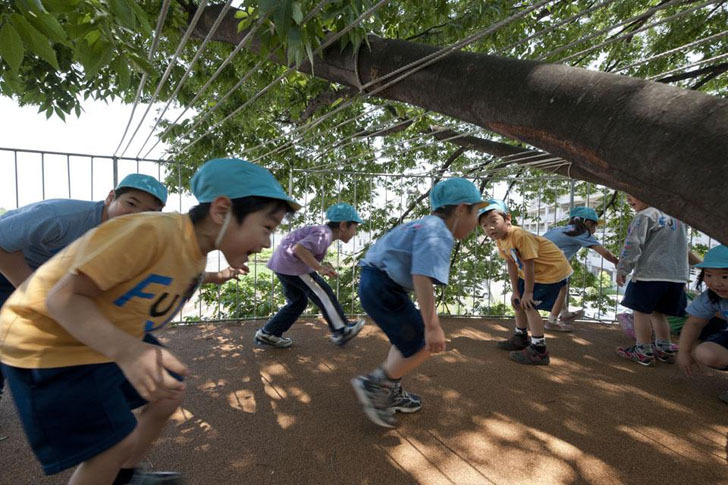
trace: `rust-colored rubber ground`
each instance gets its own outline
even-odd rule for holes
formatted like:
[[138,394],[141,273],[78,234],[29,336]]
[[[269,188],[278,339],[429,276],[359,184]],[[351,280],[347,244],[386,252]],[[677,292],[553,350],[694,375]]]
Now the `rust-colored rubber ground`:
[[[320,321],[298,322],[289,333],[295,345],[286,351],[253,345],[253,336],[260,323],[173,328],[158,335],[192,369],[185,403],[148,457],[154,469],[183,471],[186,484],[408,484],[617,483],[704,484],[728,483],[728,406],[716,397],[728,387],[728,376],[717,371],[690,381],[679,376],[676,365],[659,364],[649,369],[617,357],[614,347],[630,343],[617,326],[577,323],[575,333],[547,334],[551,366],[529,367],[510,361],[506,352],[495,349],[495,342],[510,335],[511,322],[476,319],[444,319],[449,351],[431,359],[403,381],[405,389],[423,395],[423,409],[416,414],[398,415],[399,427],[388,431],[367,421],[349,384],[351,377],[372,370],[385,356],[389,346],[380,330],[371,323],[343,349],[329,342],[326,326]],[[63,484],[70,472],[44,478],[23,436],[9,395],[0,404],[0,455],[0,484]]]

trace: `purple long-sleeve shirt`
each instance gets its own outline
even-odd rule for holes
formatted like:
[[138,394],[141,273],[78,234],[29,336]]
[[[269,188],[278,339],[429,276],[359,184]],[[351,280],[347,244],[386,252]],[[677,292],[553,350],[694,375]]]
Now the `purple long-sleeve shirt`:
[[277,247],[267,265],[268,268],[277,273],[288,275],[301,275],[310,273],[315,270],[310,267],[298,258],[294,252],[294,247],[298,244],[310,251],[318,261],[322,261],[326,255],[326,251],[333,241],[333,237],[331,229],[326,225],[317,225],[315,226],[306,226],[298,229],[286,235],[281,243]]

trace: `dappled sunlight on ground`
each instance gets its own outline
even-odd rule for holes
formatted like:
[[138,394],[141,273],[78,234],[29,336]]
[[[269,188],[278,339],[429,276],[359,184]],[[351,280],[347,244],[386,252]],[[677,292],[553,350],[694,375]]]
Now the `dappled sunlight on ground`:
[[[253,335],[263,322],[173,328],[163,334],[170,349],[190,367],[187,397],[149,457],[154,467],[184,471],[188,483],[381,484],[641,483],[645,477],[659,477],[662,483],[727,483],[728,407],[716,398],[728,385],[725,374],[702,375],[690,381],[678,377],[674,365],[645,368],[619,358],[613,348],[626,342],[617,327],[577,323],[575,333],[546,335],[552,359],[551,366],[529,367],[512,362],[494,343],[509,336],[514,323],[501,321],[443,319],[449,350],[430,359],[402,382],[406,390],[422,395],[424,409],[411,415],[397,414],[398,426],[391,430],[377,427],[366,419],[351,390],[350,378],[373,370],[387,355],[388,343],[377,327],[369,322],[358,337],[341,349],[330,342],[326,323],[318,319],[298,323],[286,334],[295,340],[291,349],[274,349],[253,344]],[[11,436],[0,445],[8,470],[33,470],[32,480],[17,483],[62,483],[68,474],[44,479],[27,447],[8,399],[0,401],[0,434]]]

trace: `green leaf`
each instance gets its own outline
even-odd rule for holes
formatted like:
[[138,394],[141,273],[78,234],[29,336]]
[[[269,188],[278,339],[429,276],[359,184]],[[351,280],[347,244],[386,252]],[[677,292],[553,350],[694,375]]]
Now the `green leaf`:
[[[89,78],[97,74],[99,70],[110,62],[114,52],[112,44],[103,39],[99,39],[92,46],[81,49],[77,49],[78,58],[82,65],[83,65],[86,77]],[[80,45],[84,45],[83,41]]]
[[9,17],[20,35],[27,50],[29,50],[58,70],[60,69],[58,63],[56,55],[47,38],[27,21],[24,17],[18,14],[13,14]]
[[65,13],[74,11],[81,0],[43,0],[44,5],[52,12]]
[[41,13],[34,16],[28,16],[27,18],[30,23],[41,32],[47,36],[52,41],[67,45],[68,37],[64,29],[55,17],[48,13]]
[[7,21],[0,30],[0,55],[7,63],[13,72],[17,72],[23,60],[24,50],[20,36],[14,27]]
[[292,17],[296,23],[296,24],[300,25],[302,23],[304,16],[299,2],[294,2],[292,5]]
[[133,1],[128,2],[134,12],[137,19],[140,23],[142,30],[146,35],[150,35],[153,31],[153,30],[148,20],[148,14],[138,5],[136,1],[132,0]]
[[118,79],[119,87],[123,90],[129,89],[130,81],[130,71],[126,60],[124,56],[120,55],[113,60],[110,64],[111,68],[118,74]]
[[134,14],[130,5],[126,0],[108,0],[110,10],[121,25],[131,29],[135,29]]

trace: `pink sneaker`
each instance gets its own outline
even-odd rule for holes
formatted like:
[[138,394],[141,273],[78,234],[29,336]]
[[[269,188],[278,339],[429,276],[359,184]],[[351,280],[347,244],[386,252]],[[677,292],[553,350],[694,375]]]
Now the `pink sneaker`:
[[626,359],[631,360],[641,365],[646,366],[655,366],[655,359],[654,354],[646,354],[639,351],[636,345],[631,347],[618,347],[616,352],[619,356]]

